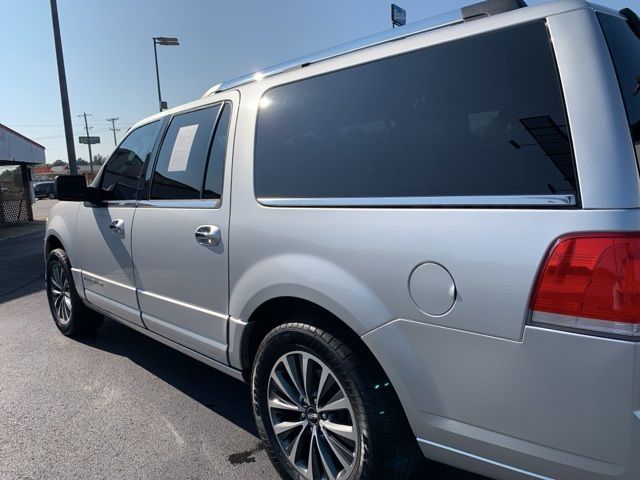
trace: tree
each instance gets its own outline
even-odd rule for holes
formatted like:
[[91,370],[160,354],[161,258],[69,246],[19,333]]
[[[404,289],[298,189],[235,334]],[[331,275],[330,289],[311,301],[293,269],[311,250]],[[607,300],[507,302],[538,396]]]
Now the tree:
[[64,166],[68,164],[62,160],[58,159],[52,163],[52,166],[58,167],[59,166]]
[[89,162],[85,160],[80,157],[78,157],[76,161],[76,164],[79,165],[88,165],[89,163]]
[[103,165],[106,161],[106,157],[100,154],[95,154],[93,160],[94,165]]

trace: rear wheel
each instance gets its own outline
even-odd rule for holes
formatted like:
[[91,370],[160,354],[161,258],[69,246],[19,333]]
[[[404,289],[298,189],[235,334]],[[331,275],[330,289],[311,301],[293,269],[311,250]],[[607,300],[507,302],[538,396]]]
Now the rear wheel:
[[48,198],[51,199],[55,199],[55,194],[52,192],[48,194]]
[[64,334],[68,336],[93,332],[99,328],[103,320],[103,316],[85,306],[77,293],[71,270],[70,264],[66,252],[62,249],[54,249],[47,258],[46,273],[46,288],[50,309],[57,328]]
[[252,375],[252,383],[254,414],[261,438],[273,463],[283,478],[316,480],[368,479],[405,479],[411,474],[417,458],[417,447],[397,397],[380,367],[357,345],[351,345],[322,329],[307,323],[288,323],[275,328],[267,335],[258,349]]

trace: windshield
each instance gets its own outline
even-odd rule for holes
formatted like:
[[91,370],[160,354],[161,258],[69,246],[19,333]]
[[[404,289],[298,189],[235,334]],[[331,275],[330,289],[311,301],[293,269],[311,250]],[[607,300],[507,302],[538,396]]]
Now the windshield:
[[598,17],[604,32],[614,65],[625,106],[637,158],[640,162],[640,40],[627,21],[621,18],[599,12]]

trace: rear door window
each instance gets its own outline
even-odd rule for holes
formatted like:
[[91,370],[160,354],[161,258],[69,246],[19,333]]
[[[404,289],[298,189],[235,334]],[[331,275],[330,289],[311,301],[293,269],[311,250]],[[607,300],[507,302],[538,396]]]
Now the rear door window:
[[598,18],[603,29],[615,68],[630,127],[630,131],[635,148],[637,158],[640,162],[640,38],[635,34],[626,20],[608,14],[598,13]]
[[577,184],[568,126],[553,53],[544,22],[540,21],[501,30],[380,60],[277,87],[266,92],[260,102],[255,147],[255,193],[258,198],[327,198],[400,197],[396,204],[411,203],[410,197],[533,195],[577,195]]

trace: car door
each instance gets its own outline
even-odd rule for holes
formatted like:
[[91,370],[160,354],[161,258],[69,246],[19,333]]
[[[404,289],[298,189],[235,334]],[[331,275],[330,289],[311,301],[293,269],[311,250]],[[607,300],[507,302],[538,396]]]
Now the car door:
[[76,261],[74,267],[80,268],[85,297],[88,302],[120,318],[142,326],[136,295],[131,252],[132,228],[137,201],[138,184],[145,164],[149,157],[161,123],[157,121],[137,128],[129,133],[110,157],[96,182],[96,186],[103,191],[104,201],[93,204],[86,202],[79,208],[76,224]]
[[143,321],[150,330],[216,360],[226,363],[228,303],[228,238],[230,205],[228,192],[230,181],[230,151],[232,142],[228,141],[234,117],[235,96],[231,94],[226,101],[210,104],[174,115],[171,119],[148,181],[146,199],[141,200],[136,215],[133,237],[133,246],[137,291]]

